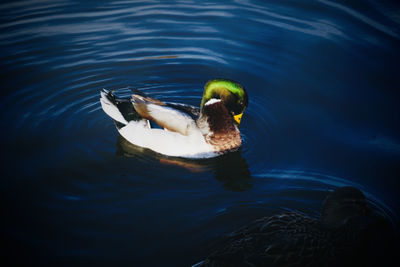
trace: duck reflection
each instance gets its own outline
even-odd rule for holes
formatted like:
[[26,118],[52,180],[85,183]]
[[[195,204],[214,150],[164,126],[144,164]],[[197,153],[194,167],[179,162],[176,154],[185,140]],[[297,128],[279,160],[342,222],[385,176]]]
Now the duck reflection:
[[194,173],[207,172],[212,172],[217,180],[223,183],[224,188],[231,191],[243,191],[247,190],[253,186],[252,179],[248,166],[244,158],[243,158],[240,150],[228,153],[215,158],[198,160],[194,160],[188,159],[167,157],[144,148],[132,144],[121,136],[118,136],[116,147],[116,154],[120,156],[129,157],[134,157],[140,161],[148,161],[157,160],[162,164],[182,167]]
[[241,149],[233,152],[223,155],[215,159],[213,171],[216,179],[223,183],[223,187],[228,190],[235,191],[244,191],[249,189],[253,186],[252,182],[252,178],[246,161],[242,156]]
[[259,219],[221,239],[207,258],[194,266],[211,266],[215,267],[230,266],[379,266],[387,260],[390,250],[393,252],[393,245],[396,241],[393,237],[394,229],[388,219],[375,207],[369,203],[362,192],[357,188],[346,186],[337,189],[328,195],[323,204],[320,218],[315,218],[295,212],[288,212]]

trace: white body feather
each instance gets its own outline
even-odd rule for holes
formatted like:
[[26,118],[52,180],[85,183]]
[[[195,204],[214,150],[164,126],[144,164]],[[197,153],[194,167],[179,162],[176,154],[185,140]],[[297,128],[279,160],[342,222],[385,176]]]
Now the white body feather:
[[127,140],[131,143],[138,146],[150,149],[161,154],[177,157],[194,158],[208,158],[217,156],[212,146],[206,142],[202,133],[195,123],[192,118],[181,112],[170,108],[156,105],[149,105],[150,111],[153,117],[158,118],[173,124],[174,128],[179,129],[180,132],[186,133],[186,135],[176,132],[155,128],[150,128],[147,120],[133,121],[127,122],[122,115],[116,106],[108,100],[105,92],[101,92],[100,102],[105,113],[115,120],[125,125],[117,130]]
[[161,129],[148,128],[141,123],[134,121],[130,121],[127,125],[119,129],[119,133],[132,144],[147,148],[164,155],[189,158],[207,158],[216,156],[217,154],[213,152],[213,147],[205,142],[204,138],[200,131],[192,133],[188,135],[183,135],[179,133]]

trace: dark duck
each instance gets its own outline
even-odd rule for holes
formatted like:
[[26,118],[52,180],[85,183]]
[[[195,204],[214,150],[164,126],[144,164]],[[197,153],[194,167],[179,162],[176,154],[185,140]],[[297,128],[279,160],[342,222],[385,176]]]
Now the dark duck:
[[270,266],[391,266],[378,264],[383,262],[382,256],[392,250],[394,242],[392,224],[379,212],[374,210],[368,203],[363,193],[354,187],[342,187],[337,189],[329,195],[324,202],[320,218],[314,218],[295,212],[289,212],[259,219],[248,225],[232,233],[217,244],[212,253],[204,260],[194,265],[195,267]]

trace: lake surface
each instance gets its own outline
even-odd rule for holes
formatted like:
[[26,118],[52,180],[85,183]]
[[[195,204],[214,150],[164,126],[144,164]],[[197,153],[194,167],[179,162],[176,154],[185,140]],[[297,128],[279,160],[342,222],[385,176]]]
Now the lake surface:
[[[400,212],[400,50],[400,5],[389,1],[231,1],[45,1],[3,1],[0,5],[0,76],[2,88],[0,95],[1,143],[3,153],[1,183],[3,211],[2,220],[8,258],[12,263],[91,266],[190,266],[209,253],[207,245],[210,241],[260,217],[294,210],[318,217],[322,202],[329,191],[344,185],[356,186],[397,226]],[[218,158],[205,160],[182,160],[166,157],[133,146],[120,137],[112,121],[100,108],[99,93],[101,88],[114,89],[122,96],[129,96],[132,87],[160,100],[199,105],[204,84],[212,78],[228,78],[240,82],[249,93],[249,106],[242,119],[243,146],[241,150]]]

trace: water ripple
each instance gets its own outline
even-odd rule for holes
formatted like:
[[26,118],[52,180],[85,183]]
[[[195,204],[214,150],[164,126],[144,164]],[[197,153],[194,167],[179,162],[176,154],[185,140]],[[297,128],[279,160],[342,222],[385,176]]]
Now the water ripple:
[[326,0],[319,0],[321,3],[339,10],[364,23],[384,33],[396,38],[396,39],[400,39],[400,36],[398,32],[393,30],[386,26],[366,16],[365,16],[358,12],[354,10],[339,3]]
[[[291,182],[295,182],[292,185],[286,183],[284,186],[287,190],[296,189],[317,190],[323,191],[330,187],[332,188],[336,188],[344,186],[352,186],[357,188],[361,190],[371,202],[375,206],[379,208],[393,224],[396,228],[400,218],[396,214],[392,209],[392,208],[379,198],[377,197],[375,193],[372,193],[373,188],[367,188],[363,185],[358,183],[352,182],[351,180],[326,174],[315,172],[300,170],[286,170],[272,169],[267,172],[260,174],[255,175],[255,176],[264,178],[281,179],[291,183]],[[313,189],[310,188],[310,184],[313,184]],[[303,183],[305,187],[302,186]]]

